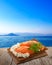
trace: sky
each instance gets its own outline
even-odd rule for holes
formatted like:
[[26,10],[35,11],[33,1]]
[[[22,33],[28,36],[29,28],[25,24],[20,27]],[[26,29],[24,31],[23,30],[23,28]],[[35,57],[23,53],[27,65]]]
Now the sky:
[[47,34],[48,33],[52,33],[52,0],[0,0],[0,33],[9,33],[14,32],[12,33],[21,32],[27,32],[38,33],[42,33]]

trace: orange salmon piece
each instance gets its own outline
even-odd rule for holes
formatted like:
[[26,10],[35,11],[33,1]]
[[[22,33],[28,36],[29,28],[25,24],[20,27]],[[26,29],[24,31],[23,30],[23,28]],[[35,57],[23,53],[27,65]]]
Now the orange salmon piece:
[[19,53],[19,52],[23,53],[27,53],[31,54],[35,53],[33,51],[28,49],[30,47],[24,46],[20,46],[20,47],[15,49],[15,51]]
[[20,44],[20,46],[26,46],[30,47],[30,43],[24,43]]

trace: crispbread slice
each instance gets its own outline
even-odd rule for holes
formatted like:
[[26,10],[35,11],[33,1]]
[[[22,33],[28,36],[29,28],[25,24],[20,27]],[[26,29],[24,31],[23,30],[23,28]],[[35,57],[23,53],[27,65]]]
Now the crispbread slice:
[[18,64],[24,63],[29,61],[35,59],[42,57],[47,56],[47,52],[46,54],[45,50],[38,53],[34,54],[27,58],[19,58],[14,55],[10,50],[10,49],[9,47],[8,52],[9,54],[15,63]]

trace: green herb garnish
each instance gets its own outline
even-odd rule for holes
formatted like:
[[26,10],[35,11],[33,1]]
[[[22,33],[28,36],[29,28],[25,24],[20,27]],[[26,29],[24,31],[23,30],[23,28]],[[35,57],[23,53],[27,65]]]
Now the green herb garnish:
[[30,50],[34,51],[35,53],[39,52],[42,47],[42,44],[40,43],[32,43],[32,44],[29,49]]
[[42,44],[39,42],[37,45],[37,46],[40,50],[42,48]]

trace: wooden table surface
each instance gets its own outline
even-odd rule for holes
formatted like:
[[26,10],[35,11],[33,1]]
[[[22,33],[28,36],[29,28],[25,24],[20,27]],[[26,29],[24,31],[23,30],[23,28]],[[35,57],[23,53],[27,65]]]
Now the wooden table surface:
[[[18,65],[52,65],[52,47],[48,47],[48,50],[46,51],[48,54],[49,55],[41,58],[40,58],[29,61]],[[8,55],[7,48],[0,48],[0,65],[17,65],[15,63],[9,54]]]

